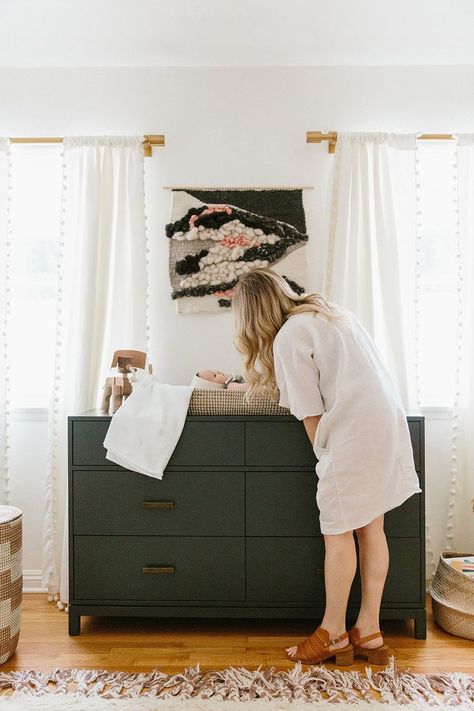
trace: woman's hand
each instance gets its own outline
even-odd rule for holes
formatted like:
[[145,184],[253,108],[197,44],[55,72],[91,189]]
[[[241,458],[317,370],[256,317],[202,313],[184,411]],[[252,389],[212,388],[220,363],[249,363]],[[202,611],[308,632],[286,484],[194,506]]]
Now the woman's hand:
[[314,450],[314,444],[316,432],[318,425],[322,415],[316,415],[312,416],[304,417],[303,421],[305,428],[313,448]]

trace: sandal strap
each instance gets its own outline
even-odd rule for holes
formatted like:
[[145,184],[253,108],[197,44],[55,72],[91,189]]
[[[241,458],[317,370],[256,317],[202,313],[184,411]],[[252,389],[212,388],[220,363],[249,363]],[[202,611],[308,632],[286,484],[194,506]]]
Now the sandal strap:
[[319,626],[313,636],[317,638],[321,643],[324,648],[328,648],[332,644],[336,644],[348,638],[348,634],[349,633],[345,632],[340,635],[330,638],[328,632]]
[[335,644],[349,637],[348,636],[347,632],[344,633],[331,639],[327,631],[320,627],[318,627],[316,631],[309,637],[298,645],[298,655],[303,655],[305,659],[309,658],[314,659],[321,657],[321,659],[325,657],[327,651],[331,644]]
[[376,632],[361,638],[359,636],[358,643],[362,644],[378,637],[383,637],[381,632]]
[[336,644],[342,641],[347,639],[348,641],[348,634],[349,633],[345,632],[344,633],[333,638],[330,641],[331,644]]

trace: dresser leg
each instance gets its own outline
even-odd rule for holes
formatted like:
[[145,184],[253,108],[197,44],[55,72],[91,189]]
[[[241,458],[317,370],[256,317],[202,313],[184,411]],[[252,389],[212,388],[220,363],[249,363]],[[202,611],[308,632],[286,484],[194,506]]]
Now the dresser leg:
[[427,634],[426,625],[426,610],[424,609],[417,612],[414,621],[414,630],[416,639],[426,639]]
[[68,632],[70,636],[78,636],[80,633],[80,623],[81,617],[78,613],[73,607],[69,606],[68,617]]

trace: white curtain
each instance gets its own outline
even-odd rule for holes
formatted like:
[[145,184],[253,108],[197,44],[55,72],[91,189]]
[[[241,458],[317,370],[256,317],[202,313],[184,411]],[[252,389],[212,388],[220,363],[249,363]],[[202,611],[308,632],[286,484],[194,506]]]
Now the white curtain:
[[447,550],[456,550],[462,553],[473,552],[474,540],[474,134],[458,134],[457,139],[457,150],[458,206],[456,238],[457,280],[457,320],[455,390],[453,396],[453,414],[451,436],[451,472],[446,545]]
[[[405,330],[403,321],[402,280],[400,263],[401,231],[397,217],[398,205],[391,172],[398,169],[398,155],[404,152],[409,175],[414,173],[416,134],[365,133],[349,133],[339,132],[332,170],[329,198],[329,235],[326,276],[323,291],[327,298],[354,311],[378,345],[394,380],[406,409],[410,409],[410,391],[406,360]],[[404,215],[408,204],[415,206],[415,180],[405,185],[410,199],[404,202]]]
[[9,138],[0,138],[0,289],[0,429],[0,504],[10,504],[10,498],[8,468],[9,424],[8,420],[9,396],[9,365],[7,355],[10,301],[10,249],[11,227],[10,219],[11,189],[11,164],[10,143]]
[[144,202],[144,158],[142,136],[106,137],[66,137],[63,146],[63,183],[61,213],[61,233],[58,266],[58,294],[54,389],[50,411],[50,445],[47,477],[43,537],[43,570],[42,585],[48,588],[49,599],[56,599],[60,608],[69,602],[67,561],[68,527],[67,504],[67,417],[71,414],[93,409],[98,406],[101,390],[115,350],[121,348],[147,350],[147,253]]

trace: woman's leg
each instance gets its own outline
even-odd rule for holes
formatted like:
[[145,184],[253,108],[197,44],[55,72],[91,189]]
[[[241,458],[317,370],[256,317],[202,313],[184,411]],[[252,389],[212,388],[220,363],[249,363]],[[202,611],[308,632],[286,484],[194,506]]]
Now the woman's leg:
[[[324,535],[325,545],[325,560],[324,564],[326,603],[325,614],[320,626],[329,632],[331,638],[338,636],[346,631],[346,611],[349,594],[357,566],[357,561],[353,531],[341,534],[331,535]],[[331,651],[347,646],[347,640],[329,646]],[[296,651],[296,646],[287,648],[288,653],[292,656]]]
[[[361,637],[371,634],[379,630],[379,619],[381,600],[389,565],[389,553],[384,528],[384,514],[367,525],[356,530],[359,544],[359,559],[362,593],[360,611],[355,625],[360,632]],[[381,645],[381,636],[362,645],[367,648],[373,648]]]

